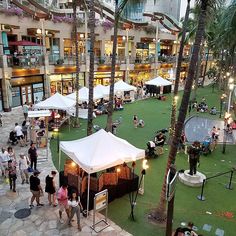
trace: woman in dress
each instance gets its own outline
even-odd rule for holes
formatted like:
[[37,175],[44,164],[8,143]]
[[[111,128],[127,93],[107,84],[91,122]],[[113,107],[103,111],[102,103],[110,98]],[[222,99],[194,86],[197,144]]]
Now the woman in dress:
[[8,154],[10,160],[15,161],[16,160],[15,153],[12,147],[10,145],[7,150]]
[[133,118],[133,123],[135,128],[137,128],[138,124],[138,119],[137,115],[134,115]]
[[52,205],[52,202],[54,207],[58,206],[56,204],[56,190],[54,177],[56,176],[56,171],[51,171],[51,174],[46,176],[45,183],[46,181],[45,192],[46,192],[48,193],[48,197],[49,205]]

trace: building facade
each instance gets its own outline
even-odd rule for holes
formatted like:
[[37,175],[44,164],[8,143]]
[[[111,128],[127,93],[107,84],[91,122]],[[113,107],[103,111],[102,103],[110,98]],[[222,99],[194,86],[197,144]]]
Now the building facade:
[[[67,2],[57,2],[56,4],[59,10],[67,12],[65,16],[55,16],[49,19],[40,19],[29,14],[16,5],[11,4],[6,0],[1,2],[0,7],[0,65],[0,109],[6,111],[13,107],[21,105],[25,103],[34,103],[37,97],[40,99],[58,91],[65,95],[73,92],[75,85],[75,46],[72,39],[72,20],[71,16],[72,10],[67,6]],[[156,33],[153,31],[149,32],[146,27],[136,27],[128,28],[121,26],[118,33],[117,62],[115,80],[123,79],[136,84],[154,77],[156,74],[156,55],[165,55],[158,63],[158,73],[168,78],[170,69],[175,67],[176,59],[172,56],[175,45],[176,36],[170,33],[159,31],[159,43],[154,42]],[[94,84],[109,84],[111,73],[111,62],[113,35],[113,27],[112,23],[100,17],[97,13],[96,18],[95,69]],[[89,61],[89,29],[87,28],[85,16],[83,11],[78,10],[78,23],[79,70],[80,68],[79,76],[80,86],[84,86],[88,85]],[[43,14],[41,10],[39,14]]]

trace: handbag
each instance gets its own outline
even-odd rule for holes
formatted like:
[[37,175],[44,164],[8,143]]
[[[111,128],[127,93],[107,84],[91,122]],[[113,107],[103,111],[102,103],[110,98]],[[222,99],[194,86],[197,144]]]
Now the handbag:
[[29,167],[27,168],[28,172],[33,172],[33,168]]

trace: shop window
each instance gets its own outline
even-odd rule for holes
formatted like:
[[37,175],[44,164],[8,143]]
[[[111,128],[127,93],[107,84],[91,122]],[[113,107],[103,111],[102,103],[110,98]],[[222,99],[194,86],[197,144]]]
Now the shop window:
[[43,89],[43,83],[39,83],[37,84],[33,84],[33,93],[34,103],[37,99],[35,98],[38,98],[41,102],[43,99],[43,94],[44,96]]
[[20,89],[20,87],[12,87],[12,107],[16,107],[21,105]]

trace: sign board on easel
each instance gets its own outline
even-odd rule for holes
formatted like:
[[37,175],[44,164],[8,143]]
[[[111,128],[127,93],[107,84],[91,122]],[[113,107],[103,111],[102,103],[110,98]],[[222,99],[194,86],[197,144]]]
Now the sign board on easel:
[[178,172],[175,172],[177,173],[173,176],[170,172],[170,170],[169,170],[167,175],[166,182],[166,200],[169,201],[172,199],[175,193],[175,191],[177,180]]
[[[108,201],[108,191],[107,189],[95,194],[94,201],[93,218],[93,225],[90,227],[97,233],[98,233],[105,229],[105,228],[109,227],[109,222],[108,224],[107,219]],[[105,209],[105,218],[97,222],[95,222],[96,211],[97,212],[98,212],[102,210]],[[99,226],[97,225],[102,223],[106,224],[105,225],[100,227],[99,228],[97,231],[96,226]]]

